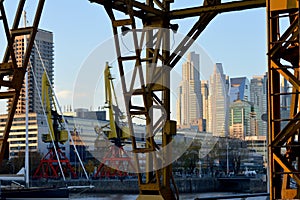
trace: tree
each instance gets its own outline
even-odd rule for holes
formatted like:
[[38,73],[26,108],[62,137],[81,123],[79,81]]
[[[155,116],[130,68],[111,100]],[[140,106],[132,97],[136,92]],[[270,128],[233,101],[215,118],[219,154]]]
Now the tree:
[[88,174],[91,175],[93,174],[95,166],[93,161],[92,160],[88,160],[88,162],[85,166],[85,168]]
[[[12,158],[5,163],[4,161],[1,168],[2,169],[8,169],[8,173],[16,174],[17,173],[21,170],[21,168],[25,166],[25,153],[24,151],[20,151],[17,156]],[[33,174],[38,166],[42,157],[43,157],[41,153],[36,151],[34,152],[29,152],[29,161],[30,171],[30,175],[34,175]]]

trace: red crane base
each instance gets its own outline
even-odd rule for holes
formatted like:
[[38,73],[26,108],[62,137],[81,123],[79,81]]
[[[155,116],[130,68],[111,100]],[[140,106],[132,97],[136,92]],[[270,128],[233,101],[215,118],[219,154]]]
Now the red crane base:
[[[134,167],[132,163],[132,160],[124,150],[123,147],[118,147],[115,145],[111,145],[108,152],[106,153],[99,166],[93,178],[106,178],[104,177],[111,178],[119,177],[122,178],[128,176],[134,176],[133,172],[132,174],[127,171],[133,171]],[[124,166],[130,167],[133,168],[129,170],[124,168]]]
[[64,155],[60,149],[57,149],[57,154],[59,158],[59,162],[53,148],[51,148],[48,153],[44,156],[35,172],[33,176],[34,179],[44,178],[57,179],[61,177],[62,177],[61,172],[59,165],[60,161],[61,165],[65,177],[67,177],[71,175],[72,178],[77,178],[77,176],[72,167],[68,158]]

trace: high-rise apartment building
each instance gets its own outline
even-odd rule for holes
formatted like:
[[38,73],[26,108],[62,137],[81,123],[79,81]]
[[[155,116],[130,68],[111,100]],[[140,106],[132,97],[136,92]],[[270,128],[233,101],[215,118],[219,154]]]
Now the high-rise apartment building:
[[251,79],[250,84],[250,100],[253,104],[254,106],[254,110],[256,113],[257,127],[258,125],[257,130],[258,132],[251,135],[264,136],[267,134],[267,122],[262,120],[262,115],[266,113],[267,113],[267,75],[263,75],[261,76],[255,76]]
[[[41,105],[41,101],[39,95],[40,90],[41,92],[42,80],[42,76],[44,72],[44,67],[46,70],[51,84],[53,84],[54,74],[54,69],[53,62],[54,58],[53,41],[53,33],[51,32],[39,29],[36,36],[34,46],[31,53],[30,58],[29,70],[28,77],[28,83],[29,89],[28,93],[29,97],[29,112],[43,113]],[[17,36],[15,39],[15,43],[14,47],[16,52],[16,58],[18,65],[21,65],[26,43],[24,43],[24,36]],[[23,86],[17,106],[16,111],[17,114],[25,113],[25,83]]]
[[212,133],[215,136],[219,136],[223,137],[228,136],[228,129],[229,109],[228,111],[229,105],[229,97],[228,93],[229,87],[229,78],[224,74],[222,64],[220,63],[216,63],[213,73],[210,78],[209,90],[208,107],[209,111],[207,123],[207,131]]
[[248,77],[239,77],[237,78],[230,78],[230,101],[231,103],[235,101],[236,100],[240,100],[249,101],[250,99],[250,84],[248,79],[246,78]]
[[201,120],[203,116],[202,105],[201,87],[200,76],[200,59],[199,55],[194,52],[190,52],[187,56],[187,60],[182,66],[182,80],[178,89],[177,108],[177,122],[179,126],[184,127],[188,127],[192,125],[197,125],[200,118]]

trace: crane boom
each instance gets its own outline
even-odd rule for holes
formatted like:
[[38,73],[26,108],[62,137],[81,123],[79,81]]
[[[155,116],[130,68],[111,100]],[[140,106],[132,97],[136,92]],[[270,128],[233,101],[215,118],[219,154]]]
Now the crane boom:
[[111,66],[109,66],[107,62],[106,64],[104,73],[105,91],[105,102],[106,106],[104,107],[108,108],[109,118],[109,124],[106,125],[100,128],[96,126],[95,128],[96,132],[98,132],[104,128],[109,126],[110,130],[106,131],[108,139],[117,146],[120,147],[123,145],[124,141],[130,137],[129,134],[129,129],[124,125],[123,125],[121,121],[123,117],[122,112],[119,107],[114,87],[113,79],[111,74],[110,71]]
[[[59,143],[64,144],[68,139],[68,133],[67,131],[62,124],[63,121],[61,115],[58,114],[53,96],[52,90],[46,73],[45,71],[42,77],[42,102],[44,105],[50,132],[47,134],[43,134],[42,136],[43,142],[50,143],[51,143],[53,140],[56,145],[59,141]],[[50,106],[52,102],[53,106]]]
[[[101,163],[98,168],[96,174],[95,172],[94,178],[97,178],[105,176],[119,176],[119,178],[132,174],[127,171],[133,171],[134,167],[131,161],[131,158],[123,148],[125,142],[129,137],[129,130],[121,121],[122,117],[122,113],[119,107],[114,87],[113,80],[110,70],[111,67],[106,63],[104,72],[105,100],[106,108],[108,108],[109,116],[109,123],[101,127],[95,125],[95,130],[98,135],[96,142],[96,148],[101,148],[100,136],[103,131],[112,144],[110,145],[109,149],[101,160]],[[125,165],[131,167],[131,170],[125,170],[121,168]],[[104,131],[104,128],[109,128],[109,131]],[[108,165],[109,169],[104,165]]]

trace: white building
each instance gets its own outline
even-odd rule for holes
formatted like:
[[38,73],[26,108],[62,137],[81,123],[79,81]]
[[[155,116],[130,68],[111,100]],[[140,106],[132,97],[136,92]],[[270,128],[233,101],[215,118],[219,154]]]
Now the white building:
[[208,119],[209,110],[208,109],[208,103],[209,89],[209,85],[207,80],[202,80],[201,83],[201,90],[202,96],[203,112],[203,118],[205,122],[205,127],[204,131],[206,131],[206,122]]
[[199,69],[200,71],[199,60],[200,60],[199,55],[194,52],[190,52],[187,57],[187,61],[183,64],[182,69],[182,80],[178,89],[177,110],[177,125],[184,127],[188,127],[191,125],[198,124],[198,120],[203,118],[202,102],[201,89],[200,74]]
[[228,96],[229,83],[228,79],[223,72],[222,64],[220,63],[216,63],[213,73],[210,78],[209,92],[208,105],[209,111],[207,123],[207,130],[208,132],[212,132],[213,136],[219,136],[223,137],[228,136],[228,129],[229,109],[228,111],[229,105],[229,94]]

